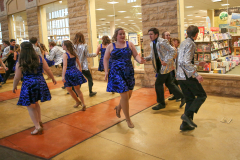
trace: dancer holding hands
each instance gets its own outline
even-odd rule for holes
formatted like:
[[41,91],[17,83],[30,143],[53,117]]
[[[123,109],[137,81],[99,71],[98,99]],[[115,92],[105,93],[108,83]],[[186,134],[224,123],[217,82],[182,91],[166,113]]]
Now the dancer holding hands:
[[[133,64],[132,66],[131,58],[133,55],[137,62],[141,64],[145,62],[145,60],[139,56],[135,47],[132,42],[125,41],[125,31],[121,28],[117,28],[112,38],[115,43],[113,43],[109,44],[107,48],[105,53],[104,60],[105,80],[107,80],[108,78],[107,92],[115,92],[120,93],[121,97],[121,99],[119,105],[115,108],[117,117],[121,118],[120,113],[120,112],[122,108],[129,128],[134,128],[134,125],[131,120],[129,114],[129,99],[131,98],[133,87],[134,89],[135,82]],[[112,70],[108,71],[109,65],[109,60],[111,56],[112,64],[111,69]]]

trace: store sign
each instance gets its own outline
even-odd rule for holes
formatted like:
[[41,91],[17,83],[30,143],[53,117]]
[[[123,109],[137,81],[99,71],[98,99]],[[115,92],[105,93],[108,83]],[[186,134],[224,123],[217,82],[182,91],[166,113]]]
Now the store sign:
[[221,12],[219,15],[220,20],[225,21],[228,19],[228,13],[226,12]]
[[240,13],[232,13],[232,17],[230,22],[230,26],[240,26]]
[[219,27],[211,27],[210,30],[213,31],[219,31]]
[[203,36],[204,34],[204,26],[200,27],[198,27],[199,31],[199,34],[200,32]]

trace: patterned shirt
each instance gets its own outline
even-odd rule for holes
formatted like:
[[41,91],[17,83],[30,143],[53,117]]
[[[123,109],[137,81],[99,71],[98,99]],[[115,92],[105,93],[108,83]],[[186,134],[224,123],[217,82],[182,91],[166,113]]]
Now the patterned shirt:
[[5,48],[4,49],[4,50],[2,54],[2,59],[3,63],[8,57],[10,52],[10,46],[9,46]]
[[46,55],[46,58],[51,61],[53,61],[54,59],[55,65],[61,64],[63,61],[63,53],[65,53],[65,51],[61,48],[63,47],[55,46],[51,49],[51,50],[49,54],[50,55]]
[[32,44],[34,49],[37,54],[37,55],[42,56],[42,54],[40,48],[38,47],[34,44]]

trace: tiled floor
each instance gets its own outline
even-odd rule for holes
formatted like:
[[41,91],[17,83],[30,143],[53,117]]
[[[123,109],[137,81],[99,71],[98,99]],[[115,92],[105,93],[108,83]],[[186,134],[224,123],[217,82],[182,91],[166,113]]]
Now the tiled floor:
[[[132,116],[132,120],[135,125],[135,129],[128,129],[123,113],[121,113],[122,118],[117,118],[113,109],[119,102],[119,94],[106,93],[106,82],[95,82],[94,90],[98,92],[97,96],[89,98],[87,84],[83,85],[82,89],[87,106],[87,111],[83,112],[78,109],[73,108],[74,102],[70,96],[66,94],[66,90],[61,89],[62,84],[58,78],[59,84],[56,86],[50,85],[52,100],[41,104],[43,123],[44,121],[44,134],[35,136],[30,135],[33,125],[28,114],[26,107],[16,105],[18,99],[10,94],[11,88],[11,82],[9,82],[0,89],[0,97],[5,96],[9,96],[0,102],[0,160],[4,159],[31,159],[78,160],[140,160],[171,159],[210,159],[208,160],[216,159],[220,160],[233,159],[240,159],[239,128],[240,121],[239,119],[240,109],[239,107],[240,99],[214,96],[209,96],[194,120],[199,125],[194,131],[184,132],[180,132],[179,127],[181,122],[180,117],[184,109],[179,109],[179,102],[167,101],[167,106],[164,110],[153,111],[150,107],[156,103],[155,89],[151,88],[144,88],[136,87],[130,102],[130,113]],[[220,122],[224,116],[228,120],[233,119],[229,124]]]

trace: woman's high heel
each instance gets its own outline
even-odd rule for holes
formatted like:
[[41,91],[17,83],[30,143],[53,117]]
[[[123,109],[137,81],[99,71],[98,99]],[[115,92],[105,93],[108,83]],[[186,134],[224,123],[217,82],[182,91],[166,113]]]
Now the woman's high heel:
[[82,111],[86,111],[86,105],[83,105]]
[[119,111],[118,107],[117,105],[114,109],[116,110],[116,115],[118,118],[122,118],[121,117],[120,113],[121,107]]
[[44,128],[43,127],[43,123],[41,122],[39,122],[40,127]]
[[72,107],[77,108],[78,108],[79,105],[82,105],[82,102],[81,101],[77,103]]
[[126,120],[127,123],[129,128],[134,128],[134,124],[130,121],[132,120]]
[[[31,135],[41,135],[43,131],[43,128],[41,126],[39,129],[35,129],[32,133],[31,131]],[[34,132],[35,131],[37,132]]]

